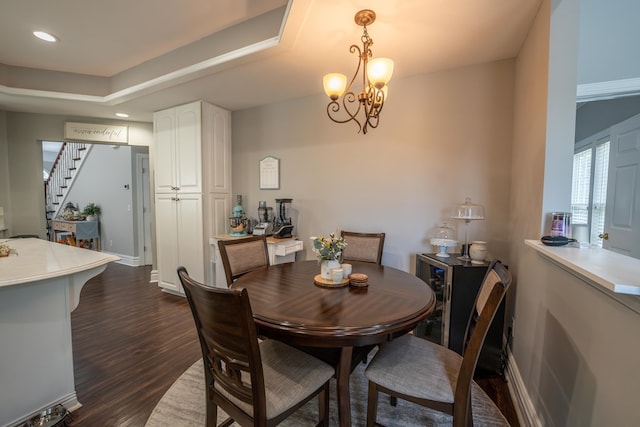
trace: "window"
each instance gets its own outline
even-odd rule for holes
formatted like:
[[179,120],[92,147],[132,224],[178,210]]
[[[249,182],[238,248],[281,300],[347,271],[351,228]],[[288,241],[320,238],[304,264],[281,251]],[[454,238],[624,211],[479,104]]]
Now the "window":
[[571,204],[573,235],[580,241],[588,240],[592,244],[602,247],[602,239],[597,237],[604,232],[604,226],[606,202],[610,141],[608,136],[598,138],[592,137],[578,144],[574,155]]

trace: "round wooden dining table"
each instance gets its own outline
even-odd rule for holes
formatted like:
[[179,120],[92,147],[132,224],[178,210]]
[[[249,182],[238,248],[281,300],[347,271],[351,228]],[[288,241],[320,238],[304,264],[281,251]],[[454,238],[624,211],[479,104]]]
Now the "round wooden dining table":
[[302,261],[275,265],[245,274],[232,284],[232,288],[247,288],[258,333],[267,337],[277,339],[302,349],[333,365],[336,370],[337,396],[340,426],[351,426],[349,375],[353,369],[375,345],[391,340],[410,331],[433,312],[436,302],[435,296],[431,288],[419,278],[409,273],[393,268],[370,263],[352,262],[353,272],[367,274],[369,286],[365,287],[344,286],[340,287],[325,287],[314,284],[314,276],[320,272],[320,266],[317,261]]

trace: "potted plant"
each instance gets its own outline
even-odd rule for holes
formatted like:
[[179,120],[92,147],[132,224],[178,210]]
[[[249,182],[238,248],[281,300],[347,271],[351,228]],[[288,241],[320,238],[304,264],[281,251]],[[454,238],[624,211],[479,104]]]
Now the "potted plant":
[[331,280],[331,268],[340,268],[340,259],[342,252],[346,246],[346,243],[342,237],[335,234],[337,233],[332,233],[327,237],[311,237],[313,244],[313,252],[316,253],[318,259],[321,263],[321,275],[323,279]]
[[86,215],[86,220],[89,221],[94,221],[98,218],[96,217],[101,213],[101,209],[100,206],[99,206],[94,203],[90,203],[83,209],[83,214]]

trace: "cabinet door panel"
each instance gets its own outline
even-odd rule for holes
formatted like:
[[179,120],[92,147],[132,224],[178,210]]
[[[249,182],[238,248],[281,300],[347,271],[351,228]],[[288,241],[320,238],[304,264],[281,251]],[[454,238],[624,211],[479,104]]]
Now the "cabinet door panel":
[[231,114],[230,112],[214,106],[210,106],[210,113],[211,122],[205,131],[211,143],[208,148],[208,155],[206,156],[208,168],[209,186],[209,191],[217,193],[230,193],[231,189]]
[[154,115],[154,144],[155,154],[155,186],[156,192],[171,192],[175,183],[175,154],[174,150],[175,146],[174,137],[175,137],[174,128],[174,114],[171,112],[161,112]]
[[176,204],[177,208],[178,245],[178,262],[185,267],[191,277],[204,284],[204,259],[203,236],[202,207],[202,198],[198,195],[184,195],[178,195],[178,200]]
[[159,286],[175,292],[180,292],[181,288],[176,271],[178,264],[178,236],[176,224],[176,205],[175,196],[170,194],[159,194],[156,199],[156,232],[157,264],[159,276]]
[[202,188],[201,181],[201,118],[200,103],[194,103],[176,108],[176,156],[175,161],[177,165],[177,184],[180,192],[201,192]]

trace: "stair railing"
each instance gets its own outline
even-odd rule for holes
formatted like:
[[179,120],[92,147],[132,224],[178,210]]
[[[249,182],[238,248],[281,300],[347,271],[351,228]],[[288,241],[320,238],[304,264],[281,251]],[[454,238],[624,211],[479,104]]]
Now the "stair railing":
[[57,217],[64,203],[69,190],[86,157],[92,146],[91,144],[72,142],[65,142],[62,145],[52,167],[49,177],[45,182],[45,205],[47,222],[52,219]]

